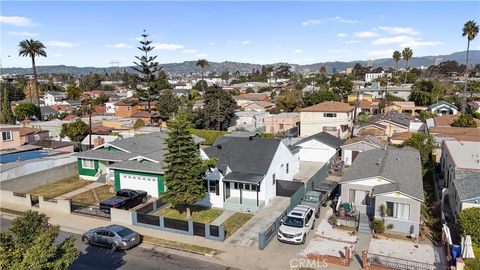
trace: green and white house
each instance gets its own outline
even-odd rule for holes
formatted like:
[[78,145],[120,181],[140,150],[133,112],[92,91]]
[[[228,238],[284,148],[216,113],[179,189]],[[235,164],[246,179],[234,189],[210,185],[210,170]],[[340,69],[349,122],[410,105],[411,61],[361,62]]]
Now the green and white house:
[[[78,164],[79,177],[82,179],[101,182],[114,183],[115,190],[124,189],[144,190],[153,197],[157,197],[165,191],[164,176],[165,163],[162,161],[166,151],[165,139],[169,136],[164,132],[156,132],[124,139],[121,139],[106,143],[88,151],[81,152],[76,155]],[[194,141],[198,145],[204,140],[194,135]]]

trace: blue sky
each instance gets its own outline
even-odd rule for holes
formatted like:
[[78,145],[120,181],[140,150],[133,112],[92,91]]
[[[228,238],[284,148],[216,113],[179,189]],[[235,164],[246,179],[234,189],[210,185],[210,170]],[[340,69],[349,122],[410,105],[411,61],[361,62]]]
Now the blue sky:
[[[461,29],[467,20],[480,20],[480,2],[393,2],[389,1],[351,2],[160,2],[91,1],[78,2],[2,2],[1,19],[1,62],[3,67],[30,67],[30,59],[18,57],[18,42],[27,38],[38,39],[46,45],[48,57],[37,60],[38,65],[110,66],[112,61],[119,61],[121,66],[130,65],[138,53],[136,40],[145,28],[154,42],[160,64],[205,58],[211,61],[235,61],[265,64],[283,61],[300,64],[337,60],[342,61],[374,59],[391,56],[392,51],[408,46],[414,49],[414,56],[446,54],[466,49],[466,38],[461,36]],[[471,49],[480,49],[480,36],[472,42]]]

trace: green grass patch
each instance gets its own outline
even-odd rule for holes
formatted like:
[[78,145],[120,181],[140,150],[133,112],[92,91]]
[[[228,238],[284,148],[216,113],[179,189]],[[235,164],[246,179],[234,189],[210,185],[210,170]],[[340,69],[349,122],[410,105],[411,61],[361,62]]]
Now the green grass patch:
[[253,217],[253,214],[247,213],[241,213],[239,212],[234,214],[226,220],[225,221],[222,225],[224,226],[226,234],[226,238],[227,238],[232,235],[242,226],[249,220]]
[[190,244],[179,242],[152,237],[148,236],[144,236],[143,239],[144,242],[152,243],[158,245],[179,250],[194,252],[194,253],[209,254],[216,255],[222,253],[222,251],[215,249],[207,247]]
[[[72,198],[72,202],[76,202],[79,203],[92,205],[104,200],[110,198],[115,195],[115,193],[111,193],[110,190],[111,186],[109,185],[104,185],[88,191],[86,191],[77,195]],[[93,191],[94,189],[98,198],[98,201],[96,200]]]
[[[222,214],[224,210],[215,208],[207,208],[196,206],[191,206],[190,208],[192,216],[191,220],[195,222],[206,223],[208,224],[212,222]],[[175,208],[169,207],[171,206],[167,206],[155,212],[153,215],[162,216],[169,218],[177,219],[182,220],[187,220],[186,213],[186,208],[182,206]]]
[[92,181],[82,180],[77,177],[74,177],[63,180],[57,182],[44,185],[34,188],[24,193],[30,194],[36,196],[41,196],[50,198],[54,198],[67,193],[83,187],[87,185],[92,183]]

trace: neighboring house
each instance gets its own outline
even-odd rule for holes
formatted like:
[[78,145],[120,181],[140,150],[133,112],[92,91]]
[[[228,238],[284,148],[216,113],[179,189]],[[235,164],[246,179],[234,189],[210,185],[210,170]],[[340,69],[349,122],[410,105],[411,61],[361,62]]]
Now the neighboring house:
[[274,134],[282,133],[288,131],[294,131],[289,133],[291,134],[293,133],[298,134],[298,130],[300,126],[300,113],[294,112],[286,112],[278,114],[272,114],[268,115],[265,119],[266,132]]
[[115,103],[117,102],[107,102],[105,103],[106,109],[106,111],[104,111],[108,114],[115,114]]
[[48,131],[51,139],[64,141],[70,139],[66,138],[62,139],[60,136],[62,125],[63,124],[68,124],[74,122],[72,121],[68,121],[57,119],[53,119],[55,120],[47,121],[35,121],[26,123],[25,126],[28,127],[39,129],[46,130]]
[[49,138],[49,134],[48,130],[43,130],[34,128],[26,127],[21,127],[20,130],[20,136],[21,144],[28,144],[32,143],[36,141],[47,139]]
[[285,144],[280,139],[270,139],[255,137],[226,137],[212,146],[201,150],[203,158],[217,159],[216,168],[205,177],[208,191],[208,197],[201,203],[217,207],[224,208],[229,210],[253,212],[268,205],[276,195],[276,180],[283,180],[292,181],[294,176],[299,170],[299,162],[293,155]]
[[445,180],[445,187],[447,188],[446,195],[449,200],[443,203],[449,203],[453,214],[453,218],[456,219],[456,214],[465,208],[476,207],[480,207],[480,142],[456,141],[443,141],[442,148],[442,156],[440,161],[441,167],[441,171]]
[[248,103],[243,106],[244,111],[254,111],[265,112],[270,109],[274,107],[274,104],[269,102],[261,101],[254,101],[249,103]]
[[[168,135],[162,131],[153,133],[107,142],[91,150],[77,153],[79,177],[86,180],[114,182],[115,190],[126,189],[144,190],[150,195],[158,198],[160,194],[165,191],[164,176],[164,170],[166,165],[163,160],[166,150],[165,140]],[[198,146],[203,140],[193,135],[195,141]]]
[[35,141],[30,145],[40,146],[43,148],[41,149],[51,150],[59,152],[66,152],[70,153],[74,152],[74,143],[66,141],[60,141],[47,139],[43,139],[41,140]]
[[355,159],[359,153],[370,150],[377,149],[382,149],[387,148],[388,142],[371,135],[364,136],[354,137],[346,141],[340,146],[341,150],[341,158],[345,165],[350,166]]
[[[91,139],[92,144],[92,148],[95,148],[104,144],[112,142],[118,139],[121,139],[117,136],[109,135],[98,135],[94,134],[96,135],[92,135],[92,141]],[[89,145],[90,139],[90,135],[87,135],[81,143],[81,144],[86,146],[87,150]]]
[[366,73],[365,76],[365,83],[370,83],[381,77],[387,76],[385,77],[390,77],[393,75],[390,73],[386,73],[382,71],[381,73]]
[[64,100],[61,105],[69,105],[77,109],[81,109],[80,108],[82,104],[80,100],[66,99],[68,100]]
[[370,116],[367,121],[363,126],[359,128],[359,135],[371,135],[379,137],[383,139],[392,138],[393,134],[401,132],[405,132],[409,131],[410,123],[410,117],[407,115],[395,112],[389,112],[385,114],[378,114]]
[[353,126],[354,107],[346,103],[330,101],[321,103],[302,109],[300,115],[301,120],[300,127],[300,137],[306,137],[324,131],[329,133],[337,137],[344,139],[348,137]]
[[175,96],[176,95],[178,97],[184,96],[182,97],[188,97],[190,95],[191,89],[183,88],[175,88],[171,90]]
[[41,109],[40,110],[41,114],[43,120],[45,121],[49,119],[56,118],[58,118],[59,114],[59,112],[55,110],[48,106],[43,106],[39,108]]
[[329,163],[332,158],[336,156],[337,152],[340,150],[340,146],[343,144],[343,140],[326,132],[321,132],[302,139],[295,143],[290,148],[296,158],[300,161],[320,162],[325,163]]
[[161,122],[162,118],[159,113],[153,111],[149,113],[148,111],[138,111],[130,116],[131,118],[136,119],[140,119],[144,121],[145,125],[156,126]]
[[68,105],[53,105],[49,107],[59,113],[59,114],[64,113],[70,113],[75,110],[74,109],[72,106]]
[[138,101],[125,99],[117,102],[113,105],[115,105],[115,116],[120,117],[130,117],[134,114],[138,112],[139,110],[137,106],[138,105]]
[[45,106],[59,105],[63,103],[61,102],[66,99],[66,97],[65,92],[49,91],[51,92],[46,92],[43,97]]
[[[373,102],[373,98],[372,95],[364,93],[358,93],[358,97],[359,101],[362,101]],[[355,102],[357,99],[357,94],[352,94],[347,96],[347,102],[352,103],[350,102]]]
[[394,134],[393,135],[390,139],[391,144],[393,145],[397,145],[399,146],[403,145],[406,140],[410,139],[413,133],[411,132],[398,132]]
[[87,91],[83,93],[83,94],[91,99],[95,99],[101,96],[104,92],[101,90],[89,90],[91,91]]
[[270,102],[270,100],[269,96],[265,93],[243,93],[245,94],[241,94],[235,97],[234,98],[237,103],[237,105],[241,108],[245,105],[249,104],[249,103],[257,101]]
[[235,113],[236,117],[236,121],[234,126],[230,127],[229,126],[229,130],[243,130],[252,132],[261,131],[265,131],[265,119],[269,114],[268,112],[246,111],[240,111]]
[[409,114],[413,116],[421,111],[423,111],[427,109],[427,107],[423,106],[416,106],[414,102],[407,102],[395,101],[390,105],[385,107],[383,110],[386,113],[391,112],[395,112],[400,113]]
[[20,130],[21,126],[19,125],[12,125],[0,124],[1,140],[0,147],[0,151],[6,150],[9,149],[14,149],[22,145],[22,143],[20,135]]
[[[352,203],[354,209],[360,213],[360,223],[368,223],[370,218],[381,219],[385,219],[385,225],[393,224],[393,231],[409,234],[412,227],[415,235],[418,235],[421,221],[421,205],[424,201],[421,162],[419,152],[412,148],[400,148],[388,147],[384,148],[371,150],[360,153],[346,172],[340,181],[341,189],[341,201]],[[383,204],[385,208],[385,216],[381,213],[380,208]]]
[[261,88],[268,87],[271,85],[269,83],[261,82],[244,82],[246,83],[242,83],[234,84],[230,85],[231,88],[237,89],[241,91],[241,92],[245,91],[249,88],[256,92]]
[[455,115],[458,113],[458,109],[456,106],[449,103],[445,101],[440,101],[427,107],[427,110],[432,113],[440,116],[445,115]]

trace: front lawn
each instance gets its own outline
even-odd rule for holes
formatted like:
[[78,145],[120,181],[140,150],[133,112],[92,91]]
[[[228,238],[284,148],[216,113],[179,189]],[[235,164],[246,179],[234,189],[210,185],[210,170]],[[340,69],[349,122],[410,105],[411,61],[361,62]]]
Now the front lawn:
[[237,212],[227,219],[222,225],[224,226],[226,233],[226,238],[227,238],[232,235],[242,226],[249,220],[253,217],[253,214],[247,213],[243,213]]
[[[99,203],[99,202],[112,197],[116,194],[114,193],[110,193],[110,190],[111,186],[109,185],[105,185],[96,188],[79,194],[71,198],[73,202],[85,204],[92,205]],[[98,202],[95,198],[94,193],[93,195],[93,190],[95,190],[98,200]]]
[[92,183],[92,181],[82,180],[77,177],[74,177],[63,180],[57,182],[44,185],[34,188],[24,193],[30,194],[36,196],[41,196],[50,198],[54,198],[67,193],[83,187],[87,185]]
[[[190,208],[192,216],[192,221],[197,222],[204,223],[208,224],[212,222],[222,214],[224,210],[215,208],[208,208],[196,206],[191,206]],[[182,220],[187,220],[185,207],[172,208],[169,206],[167,206],[153,213],[153,215]]]

